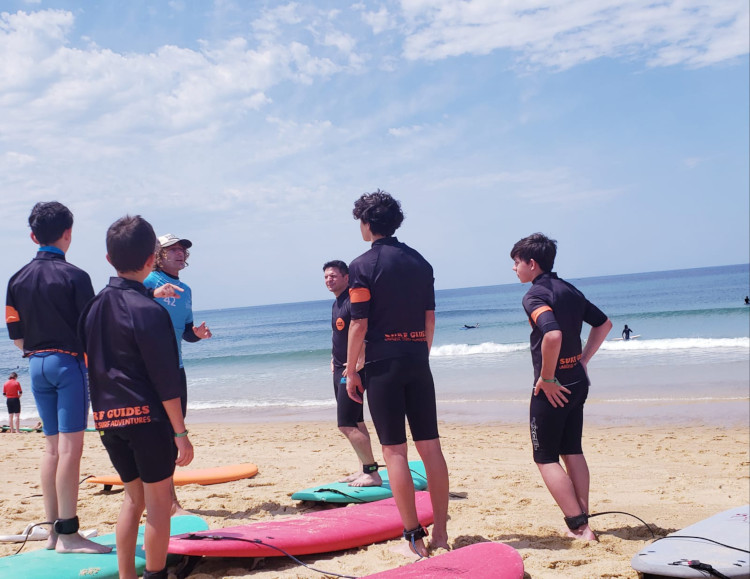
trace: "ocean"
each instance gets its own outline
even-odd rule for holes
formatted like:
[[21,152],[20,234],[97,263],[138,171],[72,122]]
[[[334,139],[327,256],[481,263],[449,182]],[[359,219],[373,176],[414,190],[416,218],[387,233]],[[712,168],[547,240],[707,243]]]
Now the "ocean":
[[[569,280],[610,317],[615,327],[589,367],[592,383],[587,412],[603,423],[620,423],[632,419],[747,424],[750,381],[750,307],[743,303],[750,290],[750,264],[737,265]],[[250,421],[335,419],[330,367],[331,299],[305,302],[195,312],[196,325],[205,319],[215,337],[195,344],[182,343],[189,391],[189,421]],[[533,378],[528,343],[530,328],[520,302],[528,286],[517,284],[436,291],[436,332],[431,356],[441,420],[477,421],[525,420]],[[30,394],[27,365],[9,340],[0,345],[0,377],[15,369],[28,394],[22,401],[22,420],[36,417]],[[627,323],[640,337],[629,342],[614,341]]]

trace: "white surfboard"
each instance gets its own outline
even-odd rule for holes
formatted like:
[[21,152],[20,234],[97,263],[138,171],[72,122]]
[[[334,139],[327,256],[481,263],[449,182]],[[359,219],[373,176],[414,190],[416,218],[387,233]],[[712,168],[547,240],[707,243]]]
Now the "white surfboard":
[[636,339],[642,336],[639,334],[635,335],[630,336],[629,340],[624,340],[624,338],[620,337],[616,338],[612,338],[611,341],[628,341]]
[[689,526],[654,542],[637,553],[631,560],[631,567],[648,577],[706,578],[712,576],[704,570],[690,567],[691,561],[710,566],[727,577],[750,579],[750,504],[728,510]]

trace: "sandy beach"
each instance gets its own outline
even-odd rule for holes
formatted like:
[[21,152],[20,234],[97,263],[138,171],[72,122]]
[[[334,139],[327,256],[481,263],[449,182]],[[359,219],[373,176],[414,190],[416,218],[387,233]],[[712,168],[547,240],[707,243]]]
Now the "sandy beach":
[[[452,491],[466,497],[451,499],[449,530],[454,548],[482,541],[500,541],[515,547],[523,558],[527,578],[637,578],[630,566],[630,557],[652,540],[649,531],[635,519],[622,515],[605,515],[592,520],[601,542],[591,545],[563,537],[563,521],[530,458],[527,428],[520,424],[441,423],[441,436],[450,471]],[[630,426],[587,425],[584,444],[592,475],[591,512],[624,511],[644,519],[659,537],[728,508],[747,503],[750,496],[749,436],[747,426],[718,427],[705,425]],[[260,473],[251,479],[210,486],[185,485],[177,490],[184,507],[207,520],[212,529],[297,514],[317,507],[290,500],[293,491],[341,477],[353,463],[351,449],[329,422],[215,423],[190,424],[196,456],[191,469],[243,462],[257,463]],[[2,464],[4,490],[0,499],[0,533],[19,533],[28,523],[45,520],[37,469],[44,442],[42,434],[29,433],[20,435],[0,434],[4,450]],[[307,564],[327,572],[360,576],[407,564],[409,560],[393,550],[403,544],[401,539],[347,551],[301,558]],[[254,569],[252,559],[205,559],[190,576],[200,579],[232,577],[283,578],[324,576],[284,558],[263,559]],[[82,528],[96,528],[100,534],[113,533],[122,495],[84,482],[80,488],[79,513]],[[87,433],[80,477],[113,472],[96,433]],[[0,543],[0,555],[11,555],[19,546]],[[28,544],[25,549],[41,548],[41,541]]]

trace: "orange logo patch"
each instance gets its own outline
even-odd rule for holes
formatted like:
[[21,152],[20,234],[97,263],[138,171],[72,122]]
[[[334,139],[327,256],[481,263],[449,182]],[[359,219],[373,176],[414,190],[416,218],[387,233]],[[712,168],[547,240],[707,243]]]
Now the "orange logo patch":
[[345,328],[345,322],[342,318],[338,317],[336,321],[336,326],[337,330],[341,331],[342,330]]

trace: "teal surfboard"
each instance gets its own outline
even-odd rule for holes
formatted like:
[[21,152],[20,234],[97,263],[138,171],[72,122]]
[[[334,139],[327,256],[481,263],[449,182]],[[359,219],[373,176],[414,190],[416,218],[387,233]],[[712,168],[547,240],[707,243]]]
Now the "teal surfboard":
[[[301,500],[334,503],[355,503],[372,502],[393,497],[386,468],[380,468],[379,473],[383,482],[381,486],[375,487],[350,487],[348,483],[334,482],[306,489],[296,492],[290,497],[294,500]],[[427,488],[427,481],[423,463],[419,461],[410,461],[409,465],[416,490],[423,490]]]
[[[113,533],[90,539],[95,542],[113,547],[112,552],[105,554],[58,554],[54,550],[40,549],[0,558],[0,577],[27,577],[37,579],[71,579],[75,578],[118,579],[117,557],[115,546],[115,534]],[[185,515],[171,518],[170,534],[174,535],[207,530],[209,525],[199,516]],[[144,526],[140,526],[135,558],[137,574],[142,574],[146,564],[143,540]],[[176,563],[180,556],[168,555],[168,563]]]

